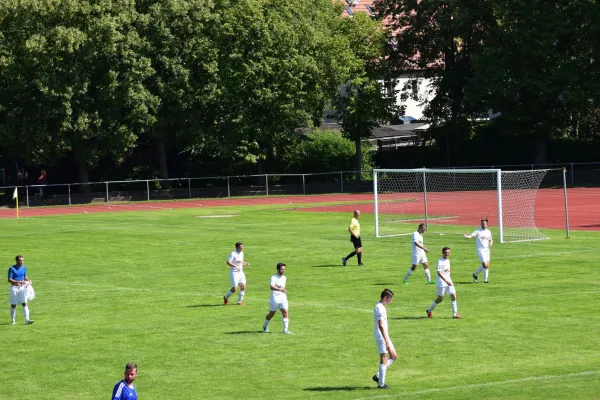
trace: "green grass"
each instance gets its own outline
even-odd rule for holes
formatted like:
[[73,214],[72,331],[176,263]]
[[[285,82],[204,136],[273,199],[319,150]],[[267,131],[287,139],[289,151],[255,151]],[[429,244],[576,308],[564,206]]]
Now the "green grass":
[[[564,239],[564,232],[545,231],[552,240],[513,244],[496,244],[492,250],[490,284],[473,284],[471,276],[478,264],[474,243],[455,235],[424,235],[433,265],[442,246],[452,246],[453,279],[456,283],[459,311],[464,320],[452,320],[449,298],[437,307],[431,320],[424,318],[426,309],[435,297],[435,285],[426,285],[422,269],[418,269],[407,286],[400,284],[410,262],[410,236],[374,239],[372,215],[362,214],[365,268],[357,268],[355,257],[343,268],[339,260],[352,249],[346,230],[352,214],[287,211],[271,206],[71,215],[0,221],[3,261],[7,269],[16,254],[23,254],[38,297],[31,304],[32,326],[24,326],[20,305],[17,310],[17,326],[9,326],[8,283],[5,289],[5,315],[0,320],[0,363],[6,382],[0,388],[0,399],[15,399],[25,392],[28,399],[107,399],[129,360],[139,363],[138,390],[141,399],[369,399],[373,398],[448,399],[595,399],[600,391],[599,278],[597,273],[600,232],[572,232],[572,239]],[[392,391],[378,391],[371,380],[379,361],[373,337],[372,310],[385,286],[395,291],[396,297],[388,309],[390,333],[400,357],[386,376]],[[279,260],[287,263],[290,328],[296,335],[281,335],[281,314],[273,318],[270,335],[261,333],[261,325],[268,310],[269,280]],[[244,307],[223,306],[221,299],[230,286],[225,261],[238,239],[245,242],[248,288]],[[195,218],[200,215],[238,214],[230,218]]]

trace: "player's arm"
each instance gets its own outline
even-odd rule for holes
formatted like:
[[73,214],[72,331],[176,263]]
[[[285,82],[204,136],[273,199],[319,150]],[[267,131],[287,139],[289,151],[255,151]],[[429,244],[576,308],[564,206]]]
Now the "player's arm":
[[427,248],[420,244],[416,241],[414,241],[415,246],[422,249],[422,251],[423,249],[426,253],[430,251]]
[[356,236],[353,231],[352,228],[354,227],[351,225],[350,227],[349,225],[348,232],[350,232],[351,235],[356,237]]
[[285,293],[286,293],[286,291],[285,287],[279,287],[279,285],[273,284],[270,285],[271,290],[275,291],[279,291]]
[[16,281],[18,280],[13,279],[14,275],[12,270],[10,269],[9,268],[8,277],[8,282],[15,285],[20,285],[23,283],[20,281]]
[[232,262],[234,261],[233,257],[229,257],[226,263],[227,263],[228,266],[235,268],[237,268],[237,265]]
[[447,279],[447,277],[439,270],[438,269],[437,274],[447,285],[452,286],[453,286],[453,284],[451,280]]
[[388,333],[383,324],[383,320],[379,319],[381,320],[378,320],[378,328],[386,343],[386,347],[390,348],[390,344],[391,342],[389,338]]
[[492,237],[490,237],[489,244],[489,246],[492,246],[494,242]]
[[463,234],[464,238],[470,239],[474,236],[473,235],[469,234],[464,234],[464,236]]

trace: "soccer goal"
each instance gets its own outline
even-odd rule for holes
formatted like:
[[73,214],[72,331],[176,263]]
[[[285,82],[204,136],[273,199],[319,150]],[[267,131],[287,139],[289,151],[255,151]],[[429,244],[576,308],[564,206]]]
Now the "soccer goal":
[[[503,171],[499,169],[377,169],[373,171],[374,193],[375,229],[377,237],[408,235],[415,231],[418,223],[426,222],[429,232],[443,234],[464,233],[479,226],[481,218],[489,219],[489,227],[497,227],[500,243],[548,239],[535,225],[535,202],[540,184],[549,171],[561,171],[548,169],[513,171]],[[563,171],[561,184],[566,188]],[[565,212],[566,210],[566,190],[565,192]]]

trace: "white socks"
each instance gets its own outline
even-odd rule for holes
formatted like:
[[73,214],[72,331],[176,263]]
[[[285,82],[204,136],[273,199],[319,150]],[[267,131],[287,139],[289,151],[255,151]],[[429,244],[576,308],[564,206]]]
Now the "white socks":
[[240,290],[239,294],[238,303],[241,303],[244,297],[245,293],[245,291],[241,290]]
[[230,289],[224,297],[227,299],[232,295],[232,291]]
[[284,332],[287,332],[288,330],[289,322],[289,318],[283,318],[283,328]]
[[404,276],[404,280],[408,280],[408,278],[412,275],[413,271],[410,267],[407,272],[405,278]]
[[456,316],[457,312],[457,303],[456,301],[452,301],[451,303],[452,311],[452,315],[455,316]]
[[268,327],[270,320],[265,319],[265,321],[263,325],[264,328]]
[[437,304],[434,300],[428,310],[429,311],[431,312],[437,305]]
[[483,271],[484,271],[484,268],[481,266],[479,266],[479,267],[475,273],[476,276]]
[[29,319],[29,310],[28,306],[24,306],[26,307],[23,307],[23,311],[25,318],[26,321],[29,321],[30,317]]
[[488,278],[489,268],[485,268],[484,271],[484,281],[487,282],[488,280]]
[[12,306],[10,309],[11,319],[14,323],[16,316],[16,308],[12,308]]
[[381,364],[379,365],[378,378],[378,384],[380,387],[385,385],[385,378],[387,367],[385,364]]
[[424,272],[428,282],[432,281],[431,280],[431,275],[429,269],[430,268],[428,268],[424,270]]

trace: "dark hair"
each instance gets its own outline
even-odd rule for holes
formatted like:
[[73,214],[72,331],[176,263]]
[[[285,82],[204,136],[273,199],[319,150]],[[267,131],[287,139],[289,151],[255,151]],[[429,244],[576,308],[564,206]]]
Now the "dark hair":
[[18,255],[15,257],[15,261],[18,262],[19,258],[20,258],[24,257],[22,255]]
[[137,364],[133,362],[130,362],[126,364],[125,369],[126,371],[130,370],[137,369]]
[[383,299],[385,297],[393,297],[394,295],[394,294],[391,290],[386,288],[381,293],[381,299]]
[[485,219],[481,219],[481,222],[486,221],[484,222],[489,222],[487,218],[483,218]]
[[447,250],[451,250],[451,248],[446,246],[447,247],[443,247],[442,252],[443,255],[446,251]]
[[244,244],[242,243],[244,242],[239,241],[237,242],[236,242],[235,246],[236,248]]
[[286,265],[285,263],[281,263],[281,262],[277,264],[277,268],[276,266],[278,272],[281,270],[279,269],[283,266],[284,268]]
[[423,228],[427,227],[426,226],[425,223],[421,223],[420,225],[419,223],[418,229]]

